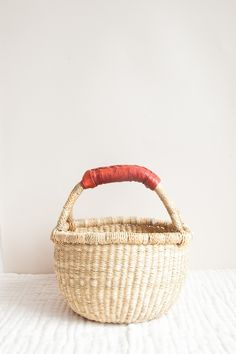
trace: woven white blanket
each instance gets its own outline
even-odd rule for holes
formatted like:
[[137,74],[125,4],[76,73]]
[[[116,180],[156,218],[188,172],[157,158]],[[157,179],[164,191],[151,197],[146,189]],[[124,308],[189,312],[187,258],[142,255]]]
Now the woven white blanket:
[[197,271],[189,273],[180,297],[168,314],[157,320],[139,324],[121,325],[100,324],[86,320],[73,313],[65,303],[57,288],[56,280],[54,275],[27,275],[5,274],[0,275],[0,353],[5,354],[58,354],[62,353],[91,354],[108,354],[119,353],[150,354],[154,353],[163,354],[190,354],[194,353],[219,354],[236,354],[236,271],[230,270],[221,271]]

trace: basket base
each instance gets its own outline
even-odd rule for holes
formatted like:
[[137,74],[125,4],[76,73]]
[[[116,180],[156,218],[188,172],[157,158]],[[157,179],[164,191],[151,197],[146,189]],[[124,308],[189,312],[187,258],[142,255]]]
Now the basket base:
[[67,301],[68,305],[75,314],[88,320],[101,323],[125,324],[136,323],[140,323],[157,319],[168,313],[170,309],[176,301],[180,292],[180,288],[175,289],[175,296],[169,301],[162,303],[162,306],[159,306],[158,303],[155,311],[153,309],[150,313],[150,309],[148,307],[144,313],[140,313],[138,317],[135,313],[128,313],[125,315],[121,313],[118,318],[116,313],[111,314],[110,312],[107,316],[101,316],[101,313],[96,314],[95,312],[90,312],[84,313],[79,310],[81,306],[78,306],[79,309],[76,308],[76,302],[70,303]]
[[163,316],[167,314],[169,310],[160,313],[155,316],[148,318],[133,320],[127,320],[123,321],[117,320],[109,320],[103,321],[99,319],[95,319],[94,316],[92,316],[80,314],[77,312],[70,306],[71,309],[76,315],[81,317],[87,320],[99,323],[121,324],[128,325],[126,324],[137,323],[141,323],[150,321],[158,319]]

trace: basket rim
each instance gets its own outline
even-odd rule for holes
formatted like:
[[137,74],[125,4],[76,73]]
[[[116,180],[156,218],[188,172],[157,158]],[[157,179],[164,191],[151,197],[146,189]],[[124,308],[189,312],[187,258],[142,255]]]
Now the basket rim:
[[[87,218],[75,220],[74,224],[78,228],[74,231],[68,230],[60,230],[54,228],[51,235],[51,240],[56,244],[83,244],[94,245],[117,244],[155,245],[175,245],[179,247],[187,245],[191,239],[191,232],[185,224],[183,227],[183,231],[177,231],[173,229],[173,224],[169,222],[160,220],[159,219],[138,217],[103,217],[101,218]],[[126,225],[158,227],[162,228],[162,232],[145,232],[119,231],[97,231],[85,230],[89,227],[103,226],[104,225]]]

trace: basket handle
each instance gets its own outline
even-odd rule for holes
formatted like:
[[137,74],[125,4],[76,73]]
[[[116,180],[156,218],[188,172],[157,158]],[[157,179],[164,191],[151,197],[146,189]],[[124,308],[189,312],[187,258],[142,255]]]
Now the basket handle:
[[81,184],[84,189],[93,188],[99,185],[109,183],[127,181],[134,181],[142,183],[148,188],[154,190],[160,181],[160,178],[155,174],[151,171],[144,167],[139,166],[135,165],[114,165],[116,166],[102,167],[93,169],[86,171],[82,178]]
[[156,174],[144,167],[133,165],[114,165],[116,166],[102,167],[86,171],[81,180],[73,189],[68,198],[64,206],[57,224],[57,229],[63,231],[68,230],[68,223],[74,230],[73,223],[72,211],[75,202],[84,189],[94,188],[99,185],[109,183],[127,181],[134,181],[142,183],[148,188],[155,191],[163,203],[171,219],[173,224],[178,231],[183,231],[183,224],[178,212],[171,201],[169,199],[164,192],[160,183],[160,178]]

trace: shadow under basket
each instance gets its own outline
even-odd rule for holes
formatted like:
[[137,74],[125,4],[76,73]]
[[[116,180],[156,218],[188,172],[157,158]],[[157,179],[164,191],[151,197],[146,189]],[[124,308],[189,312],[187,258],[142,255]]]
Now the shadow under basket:
[[[93,187],[86,185],[86,174],[82,180],[72,191],[63,209],[56,228],[52,232],[51,238],[55,246],[54,258],[55,270],[60,289],[72,310],[84,317],[98,322],[123,323],[141,322],[156,318],[167,312],[178,296],[186,274],[186,267],[188,244],[191,237],[189,229],[182,222],[177,211],[164,193],[159,181],[152,189],[157,193],[165,206],[171,218],[171,222],[161,221],[154,219],[130,217],[112,217],[96,219],[85,219],[73,220],[72,213],[73,206],[78,197],[84,189]],[[123,180],[134,180],[144,183],[140,176],[135,175],[134,168],[150,172],[152,179],[155,175],[150,171],[140,166],[113,166],[87,171],[86,173],[94,173],[93,182],[101,169],[103,174],[106,169],[116,169],[120,175],[115,179],[113,170],[108,182],[99,176],[99,184]],[[130,168],[129,177],[120,177],[122,168]],[[147,178],[145,174],[145,183],[147,186]]]

